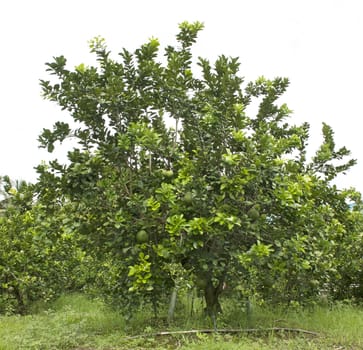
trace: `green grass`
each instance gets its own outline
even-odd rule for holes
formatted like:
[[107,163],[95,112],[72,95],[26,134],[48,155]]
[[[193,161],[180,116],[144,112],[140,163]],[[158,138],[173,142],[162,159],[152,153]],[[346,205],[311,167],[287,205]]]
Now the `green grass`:
[[[317,332],[319,336],[315,337],[296,334],[279,334],[270,332],[246,334],[242,333],[237,335],[206,334],[157,336],[151,334],[161,330],[185,330],[209,327],[209,321],[202,317],[201,310],[192,316],[180,317],[185,313],[180,303],[175,325],[168,328],[163,320],[154,321],[152,313],[144,309],[128,322],[118,313],[109,309],[100,300],[87,298],[81,295],[62,296],[49,307],[39,305],[34,307],[32,315],[0,317],[0,350],[39,349],[68,349],[87,350],[100,349],[104,350],[119,349],[166,349],[199,350],[203,349],[216,350],[226,349],[230,350],[305,349],[363,349],[363,309],[347,304],[338,304],[332,307],[318,307],[309,310],[287,311],[282,309],[255,307],[251,318],[247,320],[246,315],[234,305],[226,303],[224,315],[219,320],[220,328],[227,325],[237,328],[251,327],[255,328],[284,327],[301,328]],[[142,333],[143,337],[131,337]]]
[[118,333],[122,334],[125,327],[125,321],[121,316],[109,310],[99,300],[90,300],[80,295],[62,297],[52,305],[52,308],[27,316],[22,316],[4,317],[0,318],[0,350],[25,349],[71,349],[94,340],[99,337],[107,337],[111,332],[114,334]]

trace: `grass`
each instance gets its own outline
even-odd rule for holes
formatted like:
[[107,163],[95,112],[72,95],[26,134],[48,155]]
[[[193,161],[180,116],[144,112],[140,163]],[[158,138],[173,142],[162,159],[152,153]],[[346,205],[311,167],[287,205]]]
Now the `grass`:
[[[285,327],[301,328],[318,332],[319,336],[315,337],[292,334],[262,333],[230,335],[226,334],[207,334],[154,336],[153,333],[163,330],[197,329],[209,327],[209,322],[199,314],[178,319],[173,327],[168,327],[162,322],[155,323],[150,313],[144,310],[128,322],[118,313],[109,309],[100,300],[87,298],[82,295],[70,295],[61,297],[49,307],[35,306],[32,315],[0,317],[0,350],[39,349],[64,350],[68,349],[87,350],[98,349],[102,350],[143,349],[166,349],[199,350],[203,349],[216,350],[293,349],[363,349],[363,309],[347,304],[338,304],[331,307],[318,307],[308,310],[290,311],[257,307],[253,311],[252,316],[248,321],[244,313],[231,305],[225,304],[225,312],[219,321],[220,327],[228,325],[237,328],[252,327],[256,328]],[[143,337],[130,337],[136,334],[143,334]],[[179,314],[183,311],[179,305]]]

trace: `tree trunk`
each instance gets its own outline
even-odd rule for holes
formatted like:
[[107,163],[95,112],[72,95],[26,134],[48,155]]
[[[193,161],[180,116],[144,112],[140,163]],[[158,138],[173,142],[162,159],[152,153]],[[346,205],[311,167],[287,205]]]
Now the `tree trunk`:
[[217,320],[217,315],[222,312],[222,309],[219,300],[219,296],[221,293],[223,289],[223,281],[219,281],[218,285],[215,287],[210,279],[208,281],[204,291],[204,295],[206,303],[206,310],[205,308],[206,313],[211,319],[213,323],[214,328],[217,329],[216,318]]
[[17,312],[20,314],[25,314],[25,310],[26,310],[24,298],[20,290],[17,286],[14,286],[13,289],[13,293],[17,301]]

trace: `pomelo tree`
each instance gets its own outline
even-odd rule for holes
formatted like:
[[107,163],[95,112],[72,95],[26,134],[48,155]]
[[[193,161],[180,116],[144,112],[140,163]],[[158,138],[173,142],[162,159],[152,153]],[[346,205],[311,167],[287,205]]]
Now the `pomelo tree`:
[[88,261],[83,251],[77,243],[77,235],[74,235],[69,225],[63,225],[69,218],[68,214],[71,203],[59,205],[56,211],[51,216],[41,203],[37,202],[33,185],[22,181],[13,181],[7,176],[2,176],[0,180],[0,190],[3,197],[3,208],[0,213],[0,314],[23,314],[28,312],[33,302],[47,302],[64,292],[78,291],[86,284],[84,279],[86,275]]
[[[219,298],[226,286],[239,290],[245,295],[256,294],[263,297],[286,301],[310,298],[339,275],[334,258],[339,241],[347,231],[345,215],[349,212],[348,200],[356,192],[340,191],[332,182],[337,175],[348,170],[356,161],[344,159],[350,154],[346,147],[336,149],[332,128],[323,124],[323,143],[311,160],[306,159],[309,131],[309,124],[295,125],[289,123],[291,109],[277,101],[290,84],[287,78],[267,79],[263,77],[246,84],[240,74],[238,58],[220,56],[213,64],[205,58],[194,59],[191,49],[203,24],[183,22],[179,27],[176,46],[167,46],[161,58],[158,39],[153,38],[133,52],[124,49],[114,58],[102,38],[96,38],[90,42],[90,48],[97,58],[97,66],[79,65],[73,69],[68,68],[65,56],[56,57],[46,68],[53,78],[41,81],[44,97],[58,104],[72,119],[72,123],[57,121],[52,130],[45,128],[39,138],[40,144],[50,152],[67,138],[75,140],[76,146],[68,151],[68,164],[61,164],[56,160],[38,167],[39,178],[38,189],[40,200],[49,204],[57,202],[73,203],[74,212],[70,213],[84,244],[100,262],[100,274],[110,293],[118,296],[124,304],[133,303],[139,298],[152,301],[156,306],[164,292],[194,284],[203,291],[208,314],[214,317],[220,309]],[[257,106],[257,113],[251,116],[249,106]]]

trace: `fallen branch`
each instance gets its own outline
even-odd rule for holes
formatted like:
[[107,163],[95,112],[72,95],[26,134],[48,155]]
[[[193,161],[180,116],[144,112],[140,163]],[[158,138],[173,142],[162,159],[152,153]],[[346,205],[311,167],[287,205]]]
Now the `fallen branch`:
[[147,337],[154,336],[152,337],[160,336],[177,335],[198,334],[202,333],[203,334],[222,333],[226,334],[241,333],[255,333],[272,332],[276,332],[297,333],[304,334],[312,336],[319,336],[319,334],[315,332],[297,328],[275,327],[270,328],[256,328],[248,329],[216,329],[218,330],[210,329],[193,330],[179,331],[163,331],[154,333],[144,334],[136,336],[131,337],[127,337],[127,339],[134,339],[143,337]]

